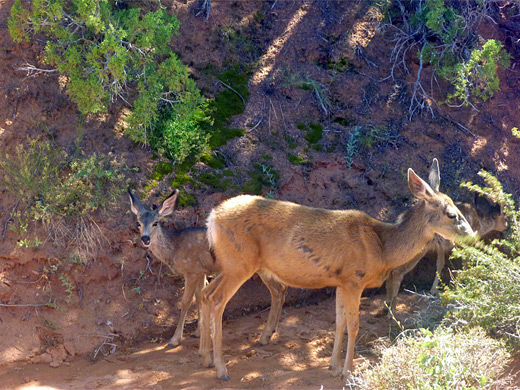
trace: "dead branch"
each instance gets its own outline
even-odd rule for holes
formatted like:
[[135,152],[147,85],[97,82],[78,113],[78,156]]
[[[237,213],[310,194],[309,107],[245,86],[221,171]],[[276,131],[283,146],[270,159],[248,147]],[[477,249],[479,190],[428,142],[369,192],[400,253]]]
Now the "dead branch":
[[17,70],[19,71],[23,71],[27,72],[27,77],[34,77],[40,74],[47,73],[52,73],[57,72],[57,69],[46,69],[38,68],[35,66],[26,62],[24,66],[19,67]]
[[211,0],[204,0],[203,4],[201,5],[200,9],[197,13],[196,16],[198,16],[203,13],[204,15],[205,13],[205,18],[206,22],[208,21],[211,9]]
[[240,95],[241,94],[229,85],[220,80],[218,81],[224,86],[232,91],[239,96],[239,97],[242,101],[245,106],[246,104],[246,103],[245,99]]
[[[428,97],[421,83],[421,74],[423,67],[423,52],[426,46],[426,41],[424,41],[422,48],[420,52],[419,61],[420,59],[419,68],[417,74],[416,80],[414,84],[414,91],[410,102],[409,111],[409,120],[411,120],[418,106],[419,107],[424,108],[425,102],[426,102],[433,118],[435,116],[432,107],[428,101]],[[417,97],[417,92],[418,88],[421,90],[423,98],[421,102]]]
[[0,303],[0,307],[42,307],[47,306],[49,305],[48,301],[47,303],[43,303],[27,304],[4,304]]
[[14,221],[13,218],[13,216],[20,202],[20,200],[19,199],[11,211],[11,215],[8,218],[4,224],[2,236],[2,241],[5,237],[7,226],[9,223]]

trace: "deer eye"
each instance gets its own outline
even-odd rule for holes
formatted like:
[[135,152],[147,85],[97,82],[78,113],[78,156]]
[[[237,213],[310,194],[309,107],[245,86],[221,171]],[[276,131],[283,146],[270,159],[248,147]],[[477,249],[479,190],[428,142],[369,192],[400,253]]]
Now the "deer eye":
[[141,225],[140,222],[137,222],[136,225],[138,227],[142,226]]
[[451,219],[455,219],[456,218],[456,214],[451,212],[448,212],[447,215],[447,217]]
[[158,225],[158,222],[154,222],[152,226],[154,226],[154,227]]

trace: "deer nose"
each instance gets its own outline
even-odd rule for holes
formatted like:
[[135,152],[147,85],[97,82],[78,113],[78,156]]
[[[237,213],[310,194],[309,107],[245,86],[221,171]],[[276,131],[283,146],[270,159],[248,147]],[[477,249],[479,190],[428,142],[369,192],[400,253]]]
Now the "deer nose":
[[141,239],[143,243],[145,246],[149,246],[150,245],[150,241],[151,241],[149,236],[142,236]]

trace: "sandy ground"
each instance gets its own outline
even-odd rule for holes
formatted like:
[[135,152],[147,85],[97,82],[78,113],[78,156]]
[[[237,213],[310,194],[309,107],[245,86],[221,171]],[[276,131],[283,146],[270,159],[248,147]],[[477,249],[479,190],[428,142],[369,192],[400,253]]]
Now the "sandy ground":
[[[267,314],[263,312],[225,321],[224,326],[224,349],[231,379],[228,383],[217,380],[213,369],[202,368],[198,353],[198,339],[187,336],[178,348],[170,349],[163,343],[146,343],[110,355],[94,362],[78,356],[73,361],[53,368],[46,364],[10,364],[0,368],[0,389],[32,389],[213,389],[236,388],[259,389],[328,389],[341,389],[344,383],[338,378],[334,378],[327,369],[333,342],[335,303],[332,297],[319,304],[306,306],[286,308],[277,332],[269,345],[261,347],[256,345]],[[374,341],[389,335],[390,325],[385,316],[379,316],[384,296],[364,297],[361,304],[361,326],[356,348],[355,363],[358,367],[376,359],[372,346]],[[415,296],[402,295],[398,308],[400,312],[399,317],[403,319],[425,302]]]

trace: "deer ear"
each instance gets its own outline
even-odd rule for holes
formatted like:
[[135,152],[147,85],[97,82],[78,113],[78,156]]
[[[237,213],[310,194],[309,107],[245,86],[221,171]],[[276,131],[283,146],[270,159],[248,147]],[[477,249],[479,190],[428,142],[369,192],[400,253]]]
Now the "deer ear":
[[438,160],[435,157],[433,160],[432,167],[431,165],[428,181],[429,179],[429,184],[433,190],[437,192],[439,191],[440,183],[440,173]]
[[132,212],[136,215],[137,215],[141,214],[144,209],[144,207],[138,198],[133,195],[130,189],[128,189],[128,193],[130,201],[130,207]]
[[408,168],[408,185],[410,190],[414,196],[420,199],[430,202],[435,199],[435,194],[431,187],[426,182],[416,175],[412,168]]
[[160,218],[171,214],[172,214],[176,208],[178,204],[178,200],[179,190],[175,188],[174,192],[165,199],[160,208],[158,213]]
[[499,215],[501,212],[501,208],[499,204],[491,202],[488,198],[483,195],[479,195],[481,194],[475,193],[475,207],[478,213],[481,214]]

